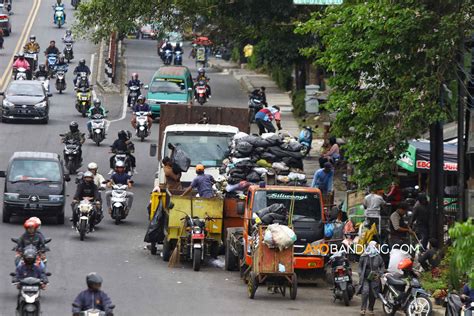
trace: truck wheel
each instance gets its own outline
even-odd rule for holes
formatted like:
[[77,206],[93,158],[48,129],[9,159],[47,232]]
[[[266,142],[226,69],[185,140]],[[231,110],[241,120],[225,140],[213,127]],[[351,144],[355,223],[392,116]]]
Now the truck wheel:
[[293,300],[295,300],[297,295],[297,277],[296,273],[293,273],[291,280],[290,294],[290,298]]
[[238,258],[232,253],[230,245],[230,240],[228,237],[226,241],[225,254],[225,270],[228,271],[235,271],[237,267],[238,263]]
[[199,271],[200,269],[201,263],[201,259],[202,249],[194,249],[193,256],[193,270],[195,271]]
[[254,299],[256,291],[258,287],[258,283],[256,274],[252,271],[253,272],[250,272],[249,278],[247,286],[248,286],[248,295],[250,299]]
[[2,222],[5,223],[9,223],[10,221],[11,213],[6,206],[3,206],[2,218]]

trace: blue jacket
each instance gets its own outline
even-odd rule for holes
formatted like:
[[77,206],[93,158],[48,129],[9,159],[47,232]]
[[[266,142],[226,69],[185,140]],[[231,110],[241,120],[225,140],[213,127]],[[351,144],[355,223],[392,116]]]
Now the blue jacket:
[[96,292],[89,289],[87,289],[78,294],[73,304],[79,307],[73,306],[72,312],[77,313],[91,309],[98,309],[107,313],[112,312],[112,310],[108,307],[113,304],[111,300],[106,293],[100,290]]
[[16,274],[14,280],[15,281],[17,282],[24,279],[28,277],[31,277],[36,278],[42,280],[43,283],[48,283],[47,275],[43,272],[45,271],[39,267],[35,264],[31,266],[27,266],[27,265],[23,263],[19,265],[18,265],[16,269]]
[[131,179],[131,176],[124,172],[125,173],[119,173],[115,172],[111,177],[111,181],[112,180],[114,184],[120,184],[127,185],[129,180]]
[[142,104],[138,103],[136,103],[133,109],[134,112],[150,112],[151,110],[150,106],[146,103]]
[[324,169],[320,169],[315,172],[312,183],[311,187],[319,188],[321,191],[321,193],[325,194],[332,191],[333,189],[333,183],[334,171],[332,170],[328,173],[325,172]]

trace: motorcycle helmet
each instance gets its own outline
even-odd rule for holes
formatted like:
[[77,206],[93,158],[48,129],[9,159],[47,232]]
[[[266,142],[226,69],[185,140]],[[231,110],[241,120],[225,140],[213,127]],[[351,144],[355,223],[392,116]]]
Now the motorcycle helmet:
[[32,220],[31,218],[27,220],[26,220],[24,224],[24,227],[27,231],[30,228],[34,228],[36,230],[39,226],[37,222],[38,221]]
[[401,260],[398,265],[398,269],[403,270],[410,270],[413,266],[413,261],[411,259],[407,258]]
[[86,62],[84,58],[82,58],[81,60],[80,58],[79,65],[80,66],[85,66]]
[[30,265],[34,264],[36,260],[37,254],[34,248],[32,247],[28,247],[24,250],[22,258],[25,263],[26,264]]
[[101,105],[101,101],[98,99],[94,99],[93,104],[95,108],[99,108]]
[[126,140],[128,139],[128,135],[126,131],[124,130],[122,130],[118,132],[118,138],[122,140]]
[[94,286],[94,285],[99,286],[101,285],[103,281],[102,277],[95,272],[90,272],[86,277],[86,282],[88,287],[90,288]]
[[30,35],[30,39],[29,37],[30,41],[31,42],[35,42],[36,40],[36,36],[34,35]]
[[24,53],[23,52],[19,52],[18,54],[18,58],[23,59],[24,57]]
[[86,171],[85,173],[84,171],[83,178],[83,179],[88,178],[94,178],[94,176],[92,172],[88,171]]
[[132,76],[132,80],[138,80],[139,76],[138,73],[133,73]]
[[137,98],[137,102],[142,103],[146,102],[145,101],[145,97],[142,95],[141,95]]
[[71,132],[77,132],[79,130],[79,126],[77,122],[76,121],[72,121],[69,125],[69,128]]
[[69,36],[72,34],[71,30],[67,29],[69,30],[66,30],[66,35]]
[[204,68],[199,68],[198,71],[198,75],[205,75],[205,71]]
[[98,168],[98,167],[97,163],[93,162],[92,162],[88,164],[88,170],[97,170]]
[[43,72],[46,71],[46,67],[45,64],[40,64],[39,67],[39,71]]
[[125,163],[122,161],[120,160],[116,162],[115,166],[116,170],[118,168],[125,168]]
[[38,229],[40,228],[42,223],[40,219],[37,217],[32,217],[28,219],[28,220],[36,222],[37,226],[38,224]]

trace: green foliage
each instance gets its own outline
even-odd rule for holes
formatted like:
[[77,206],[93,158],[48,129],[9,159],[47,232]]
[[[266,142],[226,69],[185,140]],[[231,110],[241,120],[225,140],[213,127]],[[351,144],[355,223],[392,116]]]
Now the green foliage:
[[345,148],[349,159],[359,170],[355,177],[361,187],[374,184],[384,186],[390,182],[393,167],[400,154],[406,150],[407,140],[421,136],[433,122],[444,119],[446,113],[439,106],[441,84],[453,80],[456,71],[455,58],[462,36],[471,31],[474,9],[471,0],[454,0],[438,1],[426,0],[394,1],[390,0],[368,1],[353,0],[337,6],[330,6],[324,14],[315,13],[309,21],[299,25],[296,32],[319,38],[322,44],[309,46],[302,51],[305,55],[314,59],[317,64],[336,74],[328,80],[333,89],[327,106],[338,113],[332,132],[347,140]]
[[305,94],[306,94],[305,90],[298,90],[292,94],[292,96],[293,114],[297,117],[301,117],[305,115]]
[[454,270],[466,275],[468,279],[470,288],[474,288],[474,227],[473,220],[469,220],[463,223],[456,223],[453,227],[449,229],[449,233],[450,237],[453,241],[453,266]]
[[239,47],[234,47],[232,50],[231,56],[231,60],[235,62],[239,62],[240,60],[240,52]]
[[293,79],[292,76],[292,68],[287,66],[274,66],[269,68],[270,72],[272,78],[280,89],[287,91],[291,90],[292,86]]

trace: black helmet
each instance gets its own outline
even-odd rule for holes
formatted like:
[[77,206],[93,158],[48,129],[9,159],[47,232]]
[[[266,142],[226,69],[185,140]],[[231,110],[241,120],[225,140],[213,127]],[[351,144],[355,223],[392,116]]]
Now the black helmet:
[[77,122],[76,121],[72,121],[69,125],[69,128],[71,132],[77,132],[79,130],[79,126]]
[[90,272],[86,277],[86,282],[88,287],[90,287],[95,284],[101,285],[103,281],[102,277],[96,273],[94,272]]
[[46,69],[46,68],[45,64],[40,64],[39,67],[40,72],[41,71],[45,71]]
[[28,247],[24,250],[23,255],[23,261],[27,264],[34,264],[35,260],[36,262],[36,257],[37,255],[36,250],[32,247]]
[[122,140],[127,140],[128,138],[128,133],[124,130],[122,130],[118,132],[118,138]]
[[84,58],[82,58],[81,60],[80,58],[79,65],[84,66],[85,66],[86,62]]
[[99,108],[101,106],[101,102],[100,99],[94,99],[93,103],[94,107]]

